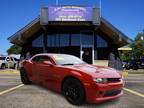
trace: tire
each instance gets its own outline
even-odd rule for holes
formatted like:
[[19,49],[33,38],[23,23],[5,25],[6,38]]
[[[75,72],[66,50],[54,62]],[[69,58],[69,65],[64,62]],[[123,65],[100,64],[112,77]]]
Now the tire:
[[130,70],[130,67],[128,66],[125,67],[126,70]]
[[21,81],[23,84],[27,85],[31,84],[31,82],[28,77],[27,73],[25,69],[21,69],[20,71]]
[[13,69],[16,69],[16,64],[14,64]]
[[6,67],[5,63],[4,65],[3,63],[1,66],[1,69],[5,69]]
[[133,69],[134,70],[138,70],[138,68],[134,66]]
[[85,97],[85,91],[83,86],[80,81],[74,78],[69,78],[65,80],[62,87],[62,92],[63,94],[69,103],[70,102],[72,104],[76,105],[80,105],[84,103]]
[[14,69],[18,69],[18,64],[14,64],[13,70]]

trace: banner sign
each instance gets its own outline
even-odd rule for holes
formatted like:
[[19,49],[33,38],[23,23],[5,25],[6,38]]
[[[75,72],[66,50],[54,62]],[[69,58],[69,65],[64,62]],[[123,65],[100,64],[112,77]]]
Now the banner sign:
[[48,7],[48,20],[51,21],[92,21],[92,11],[93,11],[92,7],[88,7],[72,6],[50,6],[52,7]]

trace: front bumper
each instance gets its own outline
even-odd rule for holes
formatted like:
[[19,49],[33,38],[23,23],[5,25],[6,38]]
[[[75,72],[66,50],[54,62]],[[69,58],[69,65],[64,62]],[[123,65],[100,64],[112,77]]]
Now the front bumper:
[[119,82],[113,83],[99,84],[95,84],[87,85],[86,90],[86,101],[89,103],[98,103],[109,100],[115,99],[120,97],[121,95],[122,97],[123,91],[122,91],[124,84],[122,80]]

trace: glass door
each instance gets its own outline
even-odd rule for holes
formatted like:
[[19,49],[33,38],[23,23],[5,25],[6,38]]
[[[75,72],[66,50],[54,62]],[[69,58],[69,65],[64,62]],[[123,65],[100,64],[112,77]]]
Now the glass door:
[[80,50],[80,58],[84,61],[90,64],[93,64],[94,62],[94,32],[92,31],[81,31],[80,40],[81,47]]

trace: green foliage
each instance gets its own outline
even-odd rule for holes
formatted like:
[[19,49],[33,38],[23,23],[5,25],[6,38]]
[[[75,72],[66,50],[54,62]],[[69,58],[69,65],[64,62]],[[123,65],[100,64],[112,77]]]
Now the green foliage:
[[131,53],[132,55],[131,51],[124,51],[119,53],[120,58],[122,61],[126,61],[131,60],[131,56],[132,58]]
[[139,58],[144,57],[144,33],[138,33],[136,37],[135,38],[134,42],[130,44],[129,43],[129,47],[130,47],[134,50],[130,51],[123,51],[119,53],[121,60],[125,61],[123,60],[129,60],[133,58]]
[[136,37],[135,36],[135,41],[144,40],[144,33],[138,33]]
[[134,43],[130,44],[130,45],[133,49],[134,55],[135,53],[136,58],[144,57],[144,34],[142,33],[138,33],[135,39]]
[[22,48],[16,45],[12,45],[7,51],[8,54],[20,54],[21,52],[21,50]]

